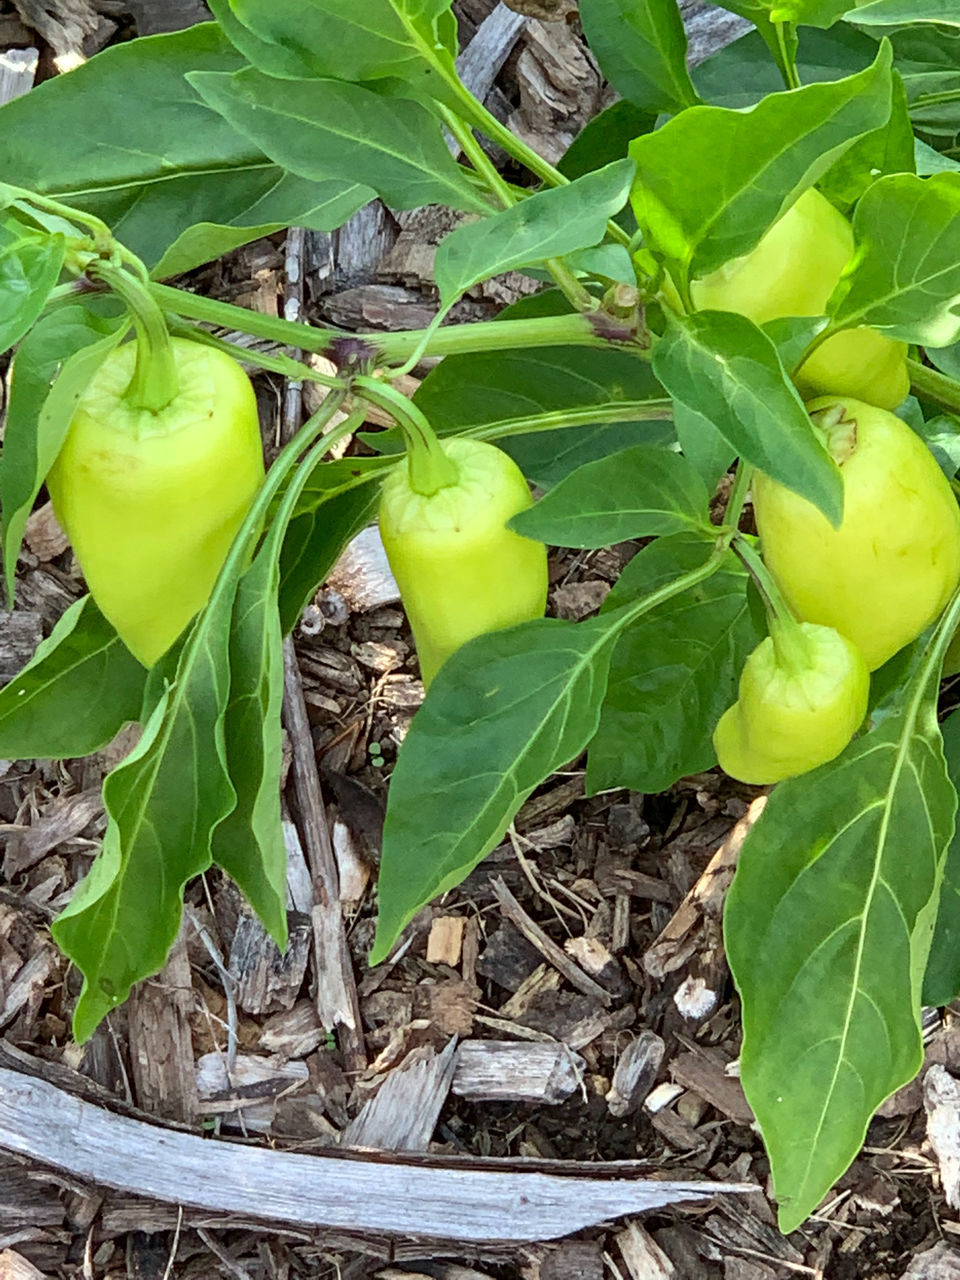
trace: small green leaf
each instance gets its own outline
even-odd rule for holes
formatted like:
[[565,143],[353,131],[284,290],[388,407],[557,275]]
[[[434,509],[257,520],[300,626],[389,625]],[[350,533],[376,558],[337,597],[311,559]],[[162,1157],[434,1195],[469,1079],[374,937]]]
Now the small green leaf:
[[443,304],[449,305],[471,286],[493,275],[537,263],[599,243],[603,239],[608,219],[626,204],[633,178],[634,162],[624,158],[560,187],[541,191],[485,219],[458,227],[441,242],[436,253],[434,273]]
[[607,79],[624,98],[642,108],[675,113],[699,102],[686,66],[687,41],[682,19],[676,0],[581,0],[580,13],[585,35]]
[[205,102],[285,169],[311,180],[337,179],[371,187],[391,208],[408,209],[431,203],[443,203],[462,210],[487,214],[490,202],[469,182],[446,148],[439,121],[415,100],[384,97],[367,88],[333,79],[277,80],[250,68],[231,74],[212,72],[188,73],[187,78]]
[[606,108],[586,124],[565,152],[557,167],[568,178],[572,180],[627,156],[630,143],[640,135],[650,131],[655,127],[658,113],[654,111],[644,111],[628,101],[621,99]]
[[[767,96],[754,108],[742,111],[713,106],[693,107],[631,145],[630,153],[638,165],[632,200],[638,222],[661,253],[697,278],[750,251],[785,210],[861,137],[885,125],[891,110],[891,50],[885,41],[872,67],[844,79]],[[704,175],[701,181],[690,182],[690,173]]]
[[932,937],[945,855],[955,827],[956,793],[947,774],[936,717],[939,663],[926,659],[898,711],[828,765],[779,785],[744,845],[725,911],[725,946],[742,1002],[744,1036],[740,1075],[770,1158],[782,1232],[793,1231],[815,1207],[859,1151],[872,1113],[888,1095],[913,1077],[924,1059],[919,1019],[921,984]]
[[694,469],[711,492],[736,458],[736,453],[707,417],[678,400],[674,404],[674,430],[683,455]]
[[817,505],[836,526],[842,520],[843,486],[840,471],[816,436],[805,409],[794,387],[788,382],[772,341],[745,317],[733,313],[704,311],[678,321],[671,318],[666,332],[654,348],[653,371],[674,398],[708,419],[742,458]]
[[878,179],[861,198],[854,216],[854,230],[859,247],[854,269],[842,279],[829,303],[835,326],[870,325],[897,339],[934,347],[946,347],[960,338],[960,172],[943,172],[924,179],[909,174],[893,175]]
[[639,445],[584,465],[572,473],[532,507],[511,519],[510,526],[523,535],[558,547],[597,548],[639,537],[677,533],[709,525],[707,488],[690,464],[677,453],[644,445]]
[[[671,599],[633,623],[623,633],[614,651],[598,730],[588,749],[587,793],[623,786],[648,794],[662,792],[683,777],[711,768],[717,763],[711,736],[721,715],[735,699],[743,662],[763,636],[751,613],[747,593],[747,576],[738,559],[730,552],[713,576]],[[642,597],[701,564],[709,553],[711,543],[705,536],[686,533],[657,540],[633,557],[604,603],[604,613]]]
[[4,565],[8,594],[12,599],[15,571],[25,526],[43,482],[60,449],[73,414],[76,397],[123,333],[114,321],[104,321],[79,306],[69,306],[44,317],[23,340],[14,359],[3,452],[0,456],[0,508],[3,514]]
[[0,758],[74,759],[93,753],[108,744],[125,723],[138,719],[147,672],[131,655],[88,595],[66,610],[47,639],[41,643],[28,665],[0,691]]
[[43,236],[31,233],[13,219],[0,223],[0,354],[9,349],[25,334],[41,314],[50,292],[57,282],[65,255],[65,241],[62,235]]

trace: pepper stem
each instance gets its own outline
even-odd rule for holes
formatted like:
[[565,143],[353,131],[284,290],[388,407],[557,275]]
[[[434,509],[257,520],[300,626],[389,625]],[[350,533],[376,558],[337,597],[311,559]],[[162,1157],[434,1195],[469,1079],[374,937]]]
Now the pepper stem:
[[395,420],[403,435],[407,453],[410,487],[416,493],[429,497],[441,489],[458,483],[459,473],[457,466],[448,455],[423,413],[395,387],[378,379],[363,375],[354,379],[353,387],[362,398],[387,410]]
[[808,642],[799,623],[772,576],[754,546],[741,534],[733,538],[731,546],[741,560],[755,584],[765,605],[770,636],[772,640],[778,664],[788,672],[796,673],[809,669],[811,662]]
[[125,398],[133,408],[158,413],[176,397],[179,391],[179,380],[171,338],[162,311],[145,285],[123,270],[99,262],[90,266],[89,274],[103,280],[124,302],[130,311],[136,330],[137,354],[133,376],[124,394]]

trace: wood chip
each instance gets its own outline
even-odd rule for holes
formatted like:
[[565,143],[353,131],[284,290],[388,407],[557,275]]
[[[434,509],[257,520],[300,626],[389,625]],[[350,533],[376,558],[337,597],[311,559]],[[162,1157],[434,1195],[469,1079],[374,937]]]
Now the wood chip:
[[460,962],[461,953],[466,923],[466,918],[458,916],[443,916],[433,919],[427,945],[426,957],[429,964],[445,964],[455,968]]
[[670,1075],[679,1084],[697,1094],[734,1122],[748,1125],[753,1123],[753,1113],[747,1102],[739,1079],[726,1073],[726,1063],[720,1051],[698,1044],[692,1051],[679,1054],[670,1064]]
[[198,1099],[190,1023],[195,1001],[184,934],[182,930],[160,975],[134,986],[129,1005],[129,1035],[132,1080],[137,1103],[145,1111],[158,1116],[193,1123],[197,1114]]
[[354,537],[348,544],[327,577],[327,585],[339,593],[353,611],[362,612],[399,602],[400,593],[388,563],[378,529],[374,526],[369,526]]
[[582,1083],[586,1065],[581,1057],[562,1044],[469,1040],[461,1044],[457,1056],[452,1088],[454,1093],[471,1101],[509,1101],[555,1105],[568,1099]]
[[631,1280],[673,1280],[676,1274],[676,1269],[669,1258],[638,1222],[632,1220],[625,1229],[616,1234],[616,1242]]
[[10,1249],[0,1250],[0,1280],[46,1280],[45,1275],[23,1256]]
[[650,1091],[658,1074],[665,1052],[665,1044],[662,1038],[652,1031],[645,1030],[632,1040],[623,1051],[618,1059],[609,1091],[606,1095],[607,1106],[614,1117],[622,1118],[637,1111]]
[[37,48],[7,49],[0,51],[0,104],[8,102],[26,93],[32,88],[38,65],[39,57]]
[[955,1209],[960,1208],[960,1083],[941,1066],[934,1064],[929,1068],[924,1079],[924,1105],[927,1115],[927,1138],[939,1163],[942,1189],[948,1205]]
[[43,812],[40,818],[25,829],[14,833],[8,841],[3,862],[3,876],[8,881],[34,865],[63,842],[77,836],[103,814],[103,804],[100,789],[96,788],[54,800]]
[[900,1280],[960,1280],[960,1251],[941,1241],[929,1249],[915,1255]]
[[342,1134],[342,1146],[397,1151],[424,1151],[429,1144],[443,1105],[449,1093],[455,1070],[456,1044],[452,1039],[440,1054],[428,1050],[415,1050],[400,1066],[389,1072],[377,1093],[367,1101]]

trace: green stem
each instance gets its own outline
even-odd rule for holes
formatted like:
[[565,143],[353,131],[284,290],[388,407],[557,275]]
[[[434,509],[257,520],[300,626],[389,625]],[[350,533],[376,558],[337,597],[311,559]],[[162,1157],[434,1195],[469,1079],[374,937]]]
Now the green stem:
[[[245,308],[153,282],[149,292],[164,309],[179,316],[246,333],[303,350],[334,357],[365,348],[371,365],[378,363],[399,363],[409,358],[423,341],[425,330],[403,331],[388,333],[354,333],[343,330],[321,328],[249,311]],[[443,327],[432,335],[424,353],[431,356],[507,350],[520,347],[574,345],[604,348],[612,341],[634,344],[627,327],[618,332],[612,320],[604,326],[602,317],[591,318],[577,313],[516,320],[490,321]]]
[[732,538],[731,546],[746,568],[762,597],[767,612],[769,628],[779,665],[789,671],[798,672],[810,667],[808,646],[799,623],[753,544],[743,534],[737,534]]
[[787,46],[786,33],[790,24],[783,22],[773,22],[778,54],[778,63],[787,88],[791,90],[802,87],[796,68],[794,57],[791,55]]
[[0,189],[14,193],[19,201],[56,215],[76,225],[84,227],[93,232],[95,238],[100,246],[113,243],[113,235],[107,224],[95,216],[62,203],[49,197],[5,183],[2,183]]
[[585,406],[500,420],[494,423],[467,429],[455,434],[475,439],[492,440],[550,430],[566,429],[601,424],[647,421],[666,421],[672,418],[672,400],[658,400],[617,402],[616,404]]
[[913,359],[908,359],[907,364],[912,391],[920,398],[953,413],[960,413],[960,383],[949,377]]
[[282,355],[272,355],[217,337],[199,326],[182,323],[175,320],[169,325],[174,336],[181,336],[224,352],[240,362],[263,370],[276,373],[294,381],[308,381],[331,388],[346,386],[346,379],[321,373],[304,363]]
[[90,265],[89,273],[102,281],[125,302],[133,318],[137,334],[137,353],[133,376],[124,394],[133,408],[158,413],[174,400],[179,391],[179,381],[171,339],[162,311],[148,289],[124,270],[100,262]]
[[423,413],[405,396],[391,384],[364,375],[353,380],[353,389],[358,396],[384,409],[392,415],[403,434],[408,458],[410,487],[418,494],[431,496],[443,488],[456,484],[459,479],[459,472],[454,462],[450,459]]
[[754,468],[740,459],[737,465],[733,486],[730,493],[724,515],[724,523],[736,533],[754,472]]

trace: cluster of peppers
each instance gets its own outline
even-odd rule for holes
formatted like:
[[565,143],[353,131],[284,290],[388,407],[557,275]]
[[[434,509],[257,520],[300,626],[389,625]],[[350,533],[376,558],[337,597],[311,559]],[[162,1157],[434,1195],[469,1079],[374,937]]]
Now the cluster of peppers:
[[[841,469],[844,486],[844,521],[835,529],[813,505],[760,473],[753,478],[753,500],[763,559],[740,536],[739,548],[756,575],[768,608],[770,633],[745,663],[737,699],[717,724],[714,740],[720,765],[736,779],[764,785],[811,769],[839,754],[865,720],[870,673],[919,635],[942,610],[960,580],[960,508],[928,448],[891,412],[909,391],[905,345],[862,327],[826,338],[793,374],[804,395],[816,429]],[[148,294],[124,289],[138,338],[109,352],[83,393],[48,483],[57,516],[68,533],[94,599],[134,655],[147,667],[159,661],[203,605],[264,476],[256,401],[249,381],[230,355],[194,341],[171,337]],[[384,546],[406,607],[426,687],[449,656],[474,636],[542,616],[547,599],[547,548],[508,529],[509,520],[532,503],[527,482],[513,460],[490,444],[461,437],[441,444],[421,418],[399,416],[408,454],[384,482],[378,519]],[[760,324],[781,316],[819,316],[855,249],[850,224],[817,190],[809,189],[748,254],[690,285],[695,307],[740,312]],[[680,302],[667,280],[664,299]]]
[[[817,433],[842,472],[844,496],[843,522],[835,529],[813,504],[759,472],[753,479],[753,503],[763,560],[756,567],[768,611],[770,635],[749,655],[740,680],[738,700],[723,715],[713,735],[719,762],[729,775],[752,784],[768,784],[812,769],[837,757],[863,723],[868,707],[869,675],[917,637],[940,614],[960,582],[960,511],[949,483],[926,446],[893,412],[909,391],[905,346],[866,327],[829,336],[794,373]],[[760,324],[779,317],[821,314],[855,248],[849,222],[816,189],[809,189],[768,232],[752,252],[691,285],[692,300],[700,308],[739,311]]]

